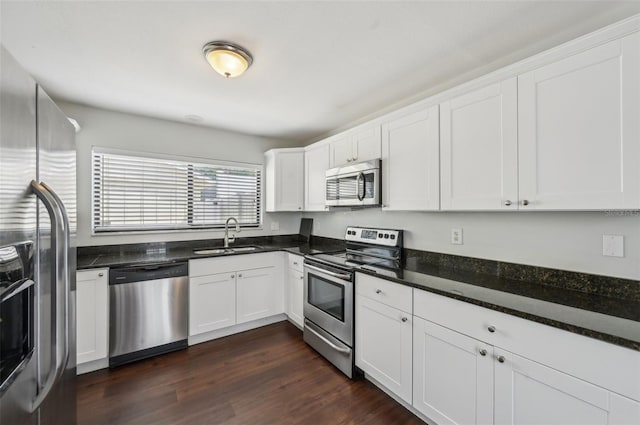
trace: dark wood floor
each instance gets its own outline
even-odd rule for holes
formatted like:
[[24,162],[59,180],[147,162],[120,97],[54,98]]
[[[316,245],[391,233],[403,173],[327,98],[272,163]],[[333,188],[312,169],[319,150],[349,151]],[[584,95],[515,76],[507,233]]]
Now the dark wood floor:
[[350,381],[303,342],[301,332],[287,321],[276,324],[191,347],[186,350],[157,357],[111,370],[103,370],[80,376],[78,380],[78,421],[79,425],[118,424],[303,424],[307,425],[338,424],[424,424],[420,420],[370,383],[362,379]]

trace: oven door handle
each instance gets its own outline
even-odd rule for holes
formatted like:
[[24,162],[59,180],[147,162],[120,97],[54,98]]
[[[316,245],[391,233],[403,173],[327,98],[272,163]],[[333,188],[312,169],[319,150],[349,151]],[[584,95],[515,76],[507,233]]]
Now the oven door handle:
[[332,272],[309,264],[305,264],[304,267],[320,272],[324,274],[344,280],[349,281],[351,280],[351,275],[349,274],[344,274]]
[[349,349],[343,348],[336,345],[326,338],[311,328],[309,327],[305,327],[305,329],[309,331],[328,345],[333,349],[338,352],[346,354],[350,354],[351,350]]

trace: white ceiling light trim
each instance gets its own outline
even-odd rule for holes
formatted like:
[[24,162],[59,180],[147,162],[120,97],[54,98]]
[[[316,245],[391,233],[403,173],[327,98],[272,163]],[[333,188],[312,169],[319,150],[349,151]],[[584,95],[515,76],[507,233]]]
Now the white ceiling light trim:
[[253,61],[253,57],[247,50],[240,46],[226,41],[214,41],[206,44],[203,48],[203,53],[207,61],[214,70],[227,78],[234,78],[243,74],[251,65]]

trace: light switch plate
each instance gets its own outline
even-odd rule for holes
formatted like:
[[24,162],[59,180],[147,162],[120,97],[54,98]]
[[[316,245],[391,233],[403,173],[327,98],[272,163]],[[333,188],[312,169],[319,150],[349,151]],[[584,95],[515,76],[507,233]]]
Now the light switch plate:
[[624,235],[603,235],[603,250],[602,252],[603,256],[618,257],[624,257]]
[[271,222],[271,229],[272,231],[276,231],[279,230],[279,222],[275,221],[273,222]]
[[451,244],[462,245],[463,243],[463,229],[461,228],[452,228],[451,231]]

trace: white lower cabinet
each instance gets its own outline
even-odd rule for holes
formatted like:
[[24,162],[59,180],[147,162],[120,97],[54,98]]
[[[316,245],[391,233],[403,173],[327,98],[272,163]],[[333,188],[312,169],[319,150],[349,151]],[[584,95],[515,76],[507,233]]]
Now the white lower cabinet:
[[267,317],[282,312],[282,291],[278,291],[278,283],[275,278],[275,266],[237,272],[236,289],[236,316],[238,324]]
[[412,400],[412,369],[411,365],[412,353],[412,341],[411,328],[412,316],[396,309],[362,296],[356,296],[356,365],[369,375],[409,404]]
[[[386,291],[379,288],[373,291],[379,291],[382,300],[388,300],[388,304],[372,299],[364,295],[368,288],[362,285],[375,286],[377,282],[388,284],[378,279],[358,274],[356,281],[355,322],[356,350],[356,365],[370,377],[374,379],[403,400],[410,404],[412,400],[412,326],[413,318],[411,313],[391,306],[396,303],[396,297],[385,299]],[[403,294],[391,294],[401,299]],[[411,288],[405,287],[410,292]],[[411,308],[411,303],[406,307]]]
[[[593,424],[640,424],[640,403],[626,396],[639,397],[637,384],[623,382],[628,376],[630,380],[640,378],[640,353],[509,315],[414,288],[414,408],[439,425],[446,424],[475,424],[492,423],[504,425]],[[610,389],[615,389],[627,394],[618,394]]]
[[76,308],[77,312],[76,321],[77,365],[108,358],[108,269],[79,270],[76,275],[77,288],[76,293]]
[[304,316],[303,312],[304,298],[304,284],[303,261],[303,257],[292,254],[288,254],[287,283],[286,312],[290,320],[299,327],[302,328],[304,324]]
[[189,335],[193,336],[284,313],[284,290],[282,270],[282,253],[277,252],[193,260],[189,261],[190,278]]
[[368,275],[356,273],[356,364],[373,381],[402,400],[431,425],[460,424],[540,425],[624,425],[640,425],[640,352],[628,349],[496,311]]
[[189,297],[190,301],[189,310],[189,335],[194,335],[219,329],[234,325],[236,324],[236,277],[235,272],[224,272],[215,274],[190,278],[190,286]]
[[414,317],[413,342],[413,407],[438,424],[493,424],[493,347],[475,339],[427,321],[418,317]]
[[585,425],[640,424],[640,403],[574,377],[512,353],[495,348],[495,423],[505,425],[543,425],[552,424],[575,425]]

